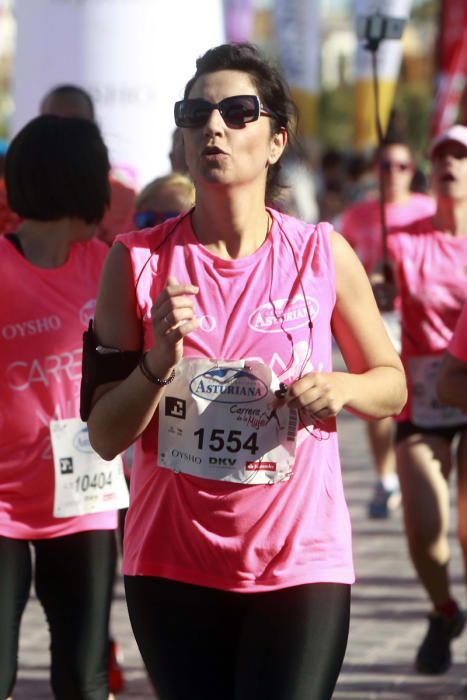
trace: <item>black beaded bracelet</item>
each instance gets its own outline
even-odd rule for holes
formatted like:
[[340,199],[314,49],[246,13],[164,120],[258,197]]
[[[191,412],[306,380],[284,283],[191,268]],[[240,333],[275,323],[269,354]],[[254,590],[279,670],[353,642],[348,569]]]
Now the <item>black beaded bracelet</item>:
[[138,365],[144,377],[148,380],[154,384],[158,385],[163,386],[170,384],[175,378],[175,369],[173,369],[170,375],[167,379],[162,379],[158,377],[151,372],[147,366],[146,361],[146,353],[141,356]]

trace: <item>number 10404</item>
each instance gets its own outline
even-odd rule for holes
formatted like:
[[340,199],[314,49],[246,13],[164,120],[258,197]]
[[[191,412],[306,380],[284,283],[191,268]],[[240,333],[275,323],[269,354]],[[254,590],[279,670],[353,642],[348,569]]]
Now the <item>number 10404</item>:
[[100,472],[93,475],[84,474],[83,476],[78,476],[75,482],[75,490],[85,492],[91,489],[99,489],[101,490],[108,486],[112,485],[112,471],[107,472]]

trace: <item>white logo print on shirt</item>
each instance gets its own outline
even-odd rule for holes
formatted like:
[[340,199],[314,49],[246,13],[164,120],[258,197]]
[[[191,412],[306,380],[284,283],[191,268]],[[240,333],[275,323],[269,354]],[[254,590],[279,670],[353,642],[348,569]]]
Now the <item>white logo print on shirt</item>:
[[64,381],[80,380],[81,372],[82,348],[78,348],[70,352],[65,352],[58,355],[51,355],[40,358],[36,358],[29,362],[21,361],[17,361],[12,363],[6,368],[5,375],[6,380],[10,388],[15,391],[22,391],[26,390],[34,384],[42,385],[45,387],[49,387],[52,380],[59,382]]
[[49,315],[51,316],[28,320],[12,324],[8,324],[2,327],[1,331],[1,335],[4,340],[13,340],[17,338],[23,338],[43,333],[56,331],[60,330],[62,323],[60,317],[57,315]]
[[319,312],[319,302],[313,297],[307,296],[305,301],[304,295],[296,295],[292,301],[285,299],[274,300],[263,304],[253,311],[248,318],[248,324],[251,329],[257,332],[266,333],[273,333],[286,332],[298,329],[307,326],[310,319],[314,320]]

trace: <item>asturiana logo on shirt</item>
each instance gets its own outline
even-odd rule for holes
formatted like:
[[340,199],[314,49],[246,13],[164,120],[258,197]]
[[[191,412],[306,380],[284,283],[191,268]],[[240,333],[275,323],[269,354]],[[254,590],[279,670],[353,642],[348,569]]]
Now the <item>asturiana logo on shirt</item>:
[[244,369],[216,367],[197,376],[190,382],[190,390],[193,395],[210,401],[217,401],[221,403],[249,403],[257,401],[265,397],[268,393],[268,388],[262,380]]
[[283,331],[290,331],[305,327],[308,323],[310,317],[313,321],[319,313],[319,303],[314,297],[306,296],[306,303],[303,295],[296,295],[293,300],[285,299],[281,299],[270,302],[266,302],[252,312],[248,319],[248,325],[252,330],[263,333],[277,333]]

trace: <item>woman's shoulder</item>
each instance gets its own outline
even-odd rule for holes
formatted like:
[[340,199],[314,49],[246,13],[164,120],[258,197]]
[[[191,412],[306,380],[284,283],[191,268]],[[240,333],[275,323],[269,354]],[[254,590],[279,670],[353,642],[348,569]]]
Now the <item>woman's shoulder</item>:
[[369,218],[373,218],[379,211],[379,201],[373,197],[356,200],[348,203],[342,212],[341,217],[345,222],[349,222],[361,224],[367,222]]
[[396,231],[391,231],[387,238],[387,243],[388,251],[395,260],[405,261],[409,262],[415,254],[423,254],[423,252],[432,248],[432,246],[437,244],[437,240],[442,234],[433,227],[432,217],[423,217],[413,222],[402,230]]
[[327,236],[332,232],[334,227],[331,223],[324,221],[313,223],[305,221],[280,211],[274,209],[268,208],[269,213],[277,224],[280,230],[285,231],[290,237],[303,237],[308,238],[313,235],[323,235]]
[[91,264],[102,265],[108,253],[109,249],[108,245],[96,238],[85,241],[75,241],[72,248],[74,259],[82,259],[86,260],[86,264]]
[[94,252],[98,252],[102,254],[106,254],[109,250],[109,246],[101,240],[95,237],[83,243],[86,250],[90,250]]
[[425,211],[427,216],[434,213],[436,209],[436,201],[434,197],[428,194],[419,192],[412,192],[410,196],[409,202],[409,206],[413,206],[415,205],[420,208],[421,211]]
[[184,213],[176,217],[169,219],[162,223],[154,227],[136,230],[120,234],[114,239],[114,243],[120,243],[129,249],[138,248],[156,250],[169,236],[176,235],[185,230],[187,215]]
[[114,238],[113,245],[119,243],[128,249],[139,248],[151,248],[157,245],[157,241],[161,238],[161,229],[165,224],[160,225],[152,228],[148,228],[130,231],[125,233],[119,234]]

